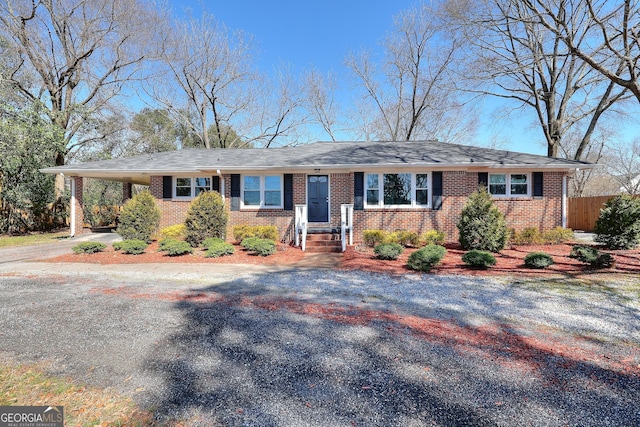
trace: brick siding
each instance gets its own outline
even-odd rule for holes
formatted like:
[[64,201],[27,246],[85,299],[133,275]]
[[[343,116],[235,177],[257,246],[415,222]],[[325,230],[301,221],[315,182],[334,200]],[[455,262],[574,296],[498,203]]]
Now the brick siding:
[[[442,210],[406,208],[393,209],[371,208],[354,212],[354,242],[361,242],[363,231],[367,229],[383,229],[390,230],[405,229],[421,233],[433,229],[445,232],[447,241],[456,241],[458,237],[456,225],[461,211],[469,196],[478,186],[478,173],[463,171],[443,171],[443,183]],[[562,182],[563,172],[544,172],[544,197],[539,199],[531,197],[521,198],[495,199],[494,203],[505,215],[508,226],[519,230],[529,227],[535,227],[545,230],[562,225]],[[224,175],[225,205],[229,216],[227,235],[232,238],[232,228],[237,225],[275,225],[280,233],[282,241],[289,243],[293,240],[293,233],[295,211],[287,211],[280,209],[269,209],[230,211],[230,203],[231,175]],[[354,177],[353,173],[333,173],[328,175],[330,180],[330,225],[337,228],[340,224],[340,205],[353,203],[353,195]],[[184,222],[190,201],[162,200],[162,176],[152,176],[150,190],[156,198],[162,213],[161,227]],[[293,175],[294,204],[306,204],[306,174],[298,173]]]

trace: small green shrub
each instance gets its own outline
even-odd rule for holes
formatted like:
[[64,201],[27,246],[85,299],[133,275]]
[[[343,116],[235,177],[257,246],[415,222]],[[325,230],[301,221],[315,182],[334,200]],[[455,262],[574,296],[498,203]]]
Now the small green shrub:
[[550,244],[559,244],[570,241],[574,240],[574,234],[572,229],[565,228],[558,226],[553,229],[545,231],[543,234],[543,239],[545,243]]
[[179,256],[193,253],[193,249],[189,243],[185,241],[173,240],[165,243],[163,250],[167,252],[167,255],[172,256]]
[[172,238],[164,238],[159,241],[159,244],[158,251],[166,251],[168,247],[180,241],[176,239]]
[[171,238],[177,240],[184,240],[186,233],[186,228],[185,224],[173,224],[175,225],[168,226],[161,229],[159,234],[161,238]]
[[418,246],[419,238],[418,234],[414,232],[406,230],[398,230],[394,232],[389,234],[388,234],[387,238],[383,240],[383,243],[393,243],[398,244],[404,247],[414,247]]
[[430,244],[441,245],[445,244],[445,233],[441,231],[435,230],[428,230],[422,234],[421,239],[422,243],[426,245]]
[[259,238],[272,240],[276,241],[279,240],[279,236],[278,231],[276,226],[268,225],[270,226],[260,226],[242,225],[238,225],[233,227],[233,234],[234,238],[237,242],[241,242],[245,239],[251,237],[255,237]]
[[148,247],[148,243],[141,240],[133,239],[131,240],[125,240],[118,242],[113,243],[114,250],[121,251],[125,253],[125,254],[129,254],[136,255],[144,253],[145,249]]
[[496,264],[496,260],[494,256],[490,253],[486,251],[472,250],[465,253],[462,257],[462,261],[467,265],[471,266],[471,267],[487,269],[492,266]]
[[116,231],[124,240],[142,240],[150,244],[153,235],[157,232],[159,226],[161,213],[154,198],[147,190],[136,195],[125,203],[119,218],[119,224]]
[[379,244],[387,242],[390,234],[383,230],[363,230],[363,240],[365,245],[369,247],[374,247]]
[[506,224],[503,214],[494,206],[491,196],[483,187],[470,195],[467,202],[463,208],[457,225],[459,232],[459,242],[465,250],[475,249],[493,252],[498,252],[504,248],[508,235]]
[[84,242],[80,243],[72,248],[73,252],[77,254],[91,254],[103,251],[106,247],[105,243],[98,242],[94,242],[88,241],[90,242]]
[[193,247],[199,246],[201,242],[210,237],[224,237],[228,218],[221,195],[217,192],[213,191],[206,191],[200,193],[190,204],[185,221],[186,232],[185,233],[185,240]]
[[605,207],[601,211],[600,215],[596,222],[594,230],[596,234],[595,241],[603,244],[612,249],[630,249],[634,248],[640,244],[640,199],[632,197],[628,195],[621,195],[611,199],[605,203]]
[[206,246],[207,249],[205,253],[205,257],[210,258],[216,258],[227,255],[232,255],[235,249],[233,245],[225,242],[213,242]]
[[593,247],[585,245],[575,245],[571,251],[569,257],[576,259],[581,262],[588,264],[592,267],[597,268],[607,268],[612,266],[615,261],[614,257],[610,254],[606,253],[602,253],[597,249]]
[[247,250],[252,251],[254,246],[255,246],[260,239],[257,237],[248,237],[244,239],[243,239],[241,243],[242,247]]
[[514,231],[511,232],[510,243],[517,245],[526,245],[539,244],[543,243],[543,236],[538,228],[531,227],[523,229],[521,232]]
[[403,251],[404,249],[402,245],[395,243],[382,243],[375,246],[374,251],[378,259],[385,260],[396,260]]
[[260,256],[266,256],[274,254],[276,251],[276,245],[275,241],[268,239],[263,239],[255,237],[250,237],[242,240],[241,246],[248,251]]
[[546,268],[554,263],[553,259],[550,255],[543,252],[535,252],[525,255],[524,262],[527,267],[532,268],[538,269],[542,269]]
[[420,271],[429,271],[442,260],[446,253],[446,249],[442,246],[430,244],[416,251],[410,255],[407,264],[410,269]]
[[214,238],[209,238],[205,239],[202,243],[202,247],[206,249],[209,249],[211,245],[215,245],[226,242],[222,239],[217,237],[212,237]]
[[577,259],[579,261],[585,263],[590,263],[594,261],[598,256],[601,252],[596,248],[591,246],[583,245],[575,245],[572,249],[569,256],[571,258]]

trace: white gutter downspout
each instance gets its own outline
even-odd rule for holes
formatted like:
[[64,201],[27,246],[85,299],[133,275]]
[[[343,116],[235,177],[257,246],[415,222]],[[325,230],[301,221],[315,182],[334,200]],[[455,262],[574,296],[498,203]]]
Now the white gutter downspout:
[[563,228],[567,228],[568,224],[567,223],[567,175],[563,175],[562,178],[562,197],[561,201],[562,219],[562,226]]
[[71,204],[70,209],[70,238],[75,236],[76,215],[75,217],[76,209],[76,184],[75,179],[70,179],[70,190],[71,194],[70,203]]

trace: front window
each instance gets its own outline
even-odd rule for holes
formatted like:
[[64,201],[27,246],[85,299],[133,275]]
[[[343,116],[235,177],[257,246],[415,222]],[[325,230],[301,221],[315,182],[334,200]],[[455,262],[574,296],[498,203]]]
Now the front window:
[[411,174],[404,173],[402,174],[384,174],[384,205],[411,205]]
[[243,200],[245,206],[260,206],[260,176],[244,176],[244,193]]
[[264,189],[264,205],[271,207],[277,207],[282,205],[281,176],[265,176],[264,182],[265,182]]
[[365,187],[366,206],[373,207],[425,207],[430,206],[429,195],[429,175],[421,173],[419,174],[405,173],[374,173],[365,175]]
[[379,204],[379,180],[378,182],[379,174],[367,174],[367,190],[366,195],[367,205],[371,205],[376,206]]
[[502,174],[490,174],[489,177],[488,192],[494,196],[501,197],[508,197],[510,196],[517,197],[529,196],[529,175],[520,173],[504,173]]
[[489,193],[493,195],[507,195],[507,188],[506,184],[507,174],[491,174],[489,177]]
[[174,197],[179,198],[191,198],[195,197],[202,192],[211,190],[211,177],[176,177],[174,183]]
[[247,175],[243,177],[243,197],[242,199],[244,207],[255,208],[265,207],[270,208],[283,208],[283,180],[281,175],[274,175],[262,176],[258,175],[252,176]]
[[428,185],[428,174],[416,174],[416,204],[425,206],[429,204],[428,202],[429,198]]

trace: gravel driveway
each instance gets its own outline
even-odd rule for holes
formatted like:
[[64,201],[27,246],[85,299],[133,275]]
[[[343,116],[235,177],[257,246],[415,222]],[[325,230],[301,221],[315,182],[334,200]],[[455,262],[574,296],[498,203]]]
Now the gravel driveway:
[[0,350],[5,358],[22,362],[51,361],[51,372],[101,387],[110,387],[132,397],[144,407],[154,408],[160,421],[182,420],[187,425],[260,426],[409,426],[441,425],[562,426],[640,425],[640,288],[637,277],[588,285],[556,279],[520,280],[420,275],[400,277],[334,270],[264,269],[237,266],[224,269],[190,265],[178,266],[95,266],[91,269],[29,262],[15,272],[0,269]]

